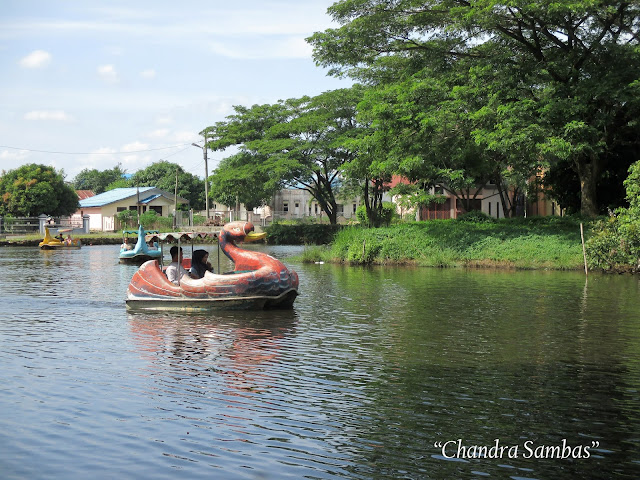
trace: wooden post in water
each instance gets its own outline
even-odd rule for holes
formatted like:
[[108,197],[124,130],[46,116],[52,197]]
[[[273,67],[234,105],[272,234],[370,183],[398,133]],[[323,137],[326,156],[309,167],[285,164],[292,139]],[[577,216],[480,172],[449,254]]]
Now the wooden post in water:
[[588,275],[587,261],[584,237],[583,227],[583,223],[580,223],[581,240],[582,244],[583,254],[584,261],[585,275]]

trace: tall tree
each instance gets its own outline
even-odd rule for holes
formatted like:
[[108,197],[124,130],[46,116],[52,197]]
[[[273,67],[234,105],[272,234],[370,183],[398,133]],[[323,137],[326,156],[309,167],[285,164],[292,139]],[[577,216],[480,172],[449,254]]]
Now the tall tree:
[[192,174],[184,171],[179,165],[166,161],[160,161],[152,164],[146,168],[135,173],[128,182],[132,186],[152,186],[170,192],[174,192],[176,184],[176,177],[177,175],[178,195],[188,200],[190,207],[199,210],[205,209],[204,186],[204,181]]
[[245,152],[241,152],[223,159],[211,178],[211,185],[210,196],[225,205],[235,205],[239,203],[243,204],[248,211],[268,203],[274,193],[268,173],[256,168],[254,163],[255,158]]
[[16,169],[4,172],[0,178],[0,214],[5,215],[33,217],[45,214],[56,216],[73,214],[79,207],[79,199],[73,188],[65,183],[63,172],[58,173],[53,167],[36,164],[27,164]]
[[234,144],[242,153],[231,160],[222,162],[213,175],[213,186],[222,184],[216,177],[232,178],[234,170],[242,169],[243,183],[236,183],[237,188],[254,189],[263,195],[272,194],[286,186],[306,190],[314,197],[332,224],[337,222],[337,196],[339,189],[341,168],[355,156],[346,146],[351,139],[359,134],[356,118],[356,106],[362,95],[362,88],[356,85],[350,89],[344,89],[326,92],[315,97],[305,97],[281,101],[274,105],[261,105],[250,108],[236,107],[236,114],[210,128],[212,141],[207,144],[214,150],[221,150]]
[[[434,73],[444,66],[463,63],[500,72],[496,79],[498,85],[507,78],[518,97],[532,102],[528,109],[540,117],[535,123],[545,130],[545,140],[536,146],[548,161],[569,161],[581,181],[581,211],[588,215],[598,214],[597,184],[620,144],[640,141],[639,126],[635,120],[640,110],[636,79],[640,78],[640,57],[638,27],[640,20],[640,6],[637,2],[578,0],[559,2],[555,0],[528,1],[524,0],[471,2],[463,0],[342,0],[327,10],[342,27],[315,34],[307,40],[314,46],[314,57],[319,65],[330,67],[333,75],[347,75],[372,83],[388,83],[429,66]],[[492,136],[486,128],[479,142],[487,147]],[[500,113],[519,115],[517,108]],[[496,127],[493,137],[494,142],[502,127]],[[510,123],[505,116],[502,125]]]
[[100,171],[96,169],[84,169],[79,173],[76,176],[73,181],[74,188],[77,190],[91,190],[96,194],[100,194],[107,190],[110,184],[122,180],[125,173],[120,164],[111,169]]

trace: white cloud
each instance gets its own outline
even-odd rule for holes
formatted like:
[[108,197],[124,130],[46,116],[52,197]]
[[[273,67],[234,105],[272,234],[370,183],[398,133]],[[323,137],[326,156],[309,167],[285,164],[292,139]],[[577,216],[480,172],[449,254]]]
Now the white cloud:
[[194,142],[194,138],[198,136],[197,135],[196,133],[195,135],[193,131],[178,131],[173,134],[172,138],[177,142],[182,142],[186,143],[190,142]]
[[99,66],[97,70],[100,77],[104,79],[107,83],[119,83],[119,78],[114,66],[110,64],[106,65]]
[[137,141],[134,141],[134,142],[127,144],[123,146],[121,151],[124,152],[138,152],[146,150],[147,150],[151,147],[148,144]]
[[302,37],[270,37],[264,38],[259,41],[242,43],[235,40],[231,40],[227,43],[223,42],[211,42],[209,46],[212,53],[222,56],[235,59],[263,59],[274,58],[311,58],[312,54],[312,48]]
[[148,79],[152,79],[156,77],[156,71],[152,69],[149,69],[142,71],[140,74],[141,77]]
[[156,130],[148,133],[148,137],[154,139],[162,139],[167,137],[169,133],[169,129],[158,129]]
[[0,151],[0,161],[8,160],[13,161],[21,161],[27,158],[30,153],[26,150],[12,149],[14,150],[4,150]]
[[50,111],[46,110],[41,110],[39,111],[32,111],[25,114],[24,117],[25,120],[33,120],[56,121],[64,121],[66,122],[74,120],[73,117],[61,110],[54,110]]
[[51,61],[51,55],[47,52],[43,50],[35,50],[25,57],[21,59],[19,63],[22,67],[27,68],[42,68],[47,66]]

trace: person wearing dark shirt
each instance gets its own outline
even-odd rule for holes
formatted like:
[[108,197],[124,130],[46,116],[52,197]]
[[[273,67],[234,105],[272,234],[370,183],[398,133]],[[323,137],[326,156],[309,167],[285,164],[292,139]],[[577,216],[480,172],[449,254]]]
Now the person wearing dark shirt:
[[209,254],[206,250],[201,249],[193,251],[190,273],[192,278],[203,278],[206,270],[213,273],[214,269],[208,261]]

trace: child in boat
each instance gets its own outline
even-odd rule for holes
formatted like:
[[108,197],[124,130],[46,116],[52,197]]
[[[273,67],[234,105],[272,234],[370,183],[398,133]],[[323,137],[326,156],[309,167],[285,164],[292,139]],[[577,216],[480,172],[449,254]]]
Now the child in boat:
[[205,271],[209,271],[214,273],[214,269],[208,261],[209,254],[206,250],[200,249],[194,251],[193,254],[190,271],[191,277],[196,279],[204,277]]

